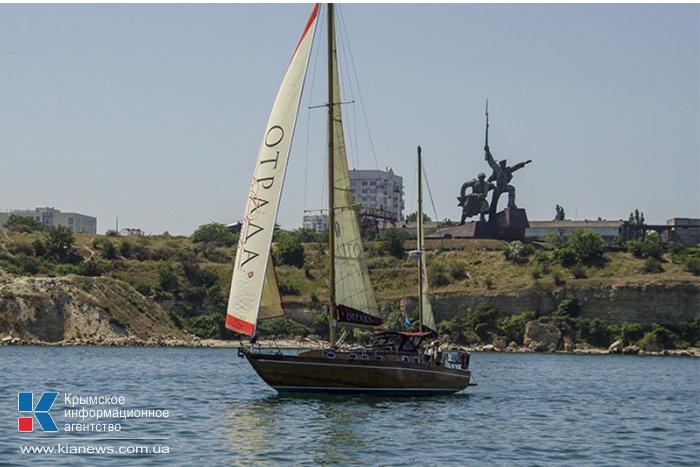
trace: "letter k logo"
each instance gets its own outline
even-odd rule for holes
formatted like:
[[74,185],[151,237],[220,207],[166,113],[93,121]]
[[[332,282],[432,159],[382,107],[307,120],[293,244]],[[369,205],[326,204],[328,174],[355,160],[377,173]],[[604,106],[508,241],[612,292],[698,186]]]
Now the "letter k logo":
[[[18,411],[22,413],[33,413],[37,420],[42,430],[46,432],[55,432],[59,431],[54,421],[49,412],[59,393],[57,392],[44,392],[35,407],[33,403],[33,393],[29,392],[20,392],[18,395]],[[18,432],[33,432],[33,418],[30,416],[18,417]]]

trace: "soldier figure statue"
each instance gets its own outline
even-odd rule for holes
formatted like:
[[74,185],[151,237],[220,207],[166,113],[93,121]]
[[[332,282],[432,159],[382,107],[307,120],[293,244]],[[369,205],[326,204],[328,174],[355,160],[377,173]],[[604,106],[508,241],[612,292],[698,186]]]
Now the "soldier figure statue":
[[[487,195],[489,191],[495,188],[495,185],[486,181],[484,173],[479,173],[478,178],[464,183],[461,188],[459,199],[459,204],[462,208],[462,217],[459,225],[464,225],[466,217],[471,217],[480,214],[480,220],[484,222],[486,213],[489,212],[489,204],[487,200]],[[472,191],[468,196],[466,193],[466,189],[471,187]]]
[[493,192],[489,214],[492,216],[496,213],[497,204],[500,196],[503,192],[508,192],[508,208],[516,208],[515,199],[515,188],[509,184],[513,177],[513,172],[520,169],[533,160],[529,160],[516,164],[509,168],[505,159],[496,164],[488,145],[484,147],[485,153],[485,159],[494,171],[488,179],[489,182],[496,180],[496,186]]

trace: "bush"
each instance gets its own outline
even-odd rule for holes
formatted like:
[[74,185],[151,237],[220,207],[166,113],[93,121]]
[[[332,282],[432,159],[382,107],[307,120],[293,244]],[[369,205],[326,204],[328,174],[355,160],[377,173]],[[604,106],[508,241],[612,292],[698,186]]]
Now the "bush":
[[488,333],[497,330],[496,321],[496,317],[497,313],[494,307],[488,303],[482,303],[475,307],[468,309],[465,323],[468,330],[473,331],[482,342],[488,341]]
[[513,262],[517,264],[521,264],[527,262],[527,257],[533,253],[533,249],[531,245],[524,244],[520,241],[516,241],[508,243],[508,249],[504,251],[504,255],[506,259]]
[[651,239],[645,239],[633,240],[626,243],[626,248],[634,257],[642,259],[649,258],[654,258],[660,261],[663,250],[659,243]]
[[140,284],[135,287],[135,288],[137,292],[146,297],[150,297],[153,293],[152,287],[146,284]]
[[449,336],[450,340],[458,344],[467,345],[474,341],[478,341],[478,336],[468,332],[465,320],[459,316],[455,316],[450,320],[443,320],[438,326],[439,334],[445,334]]
[[583,279],[587,277],[586,269],[585,268],[582,264],[578,263],[576,263],[569,268],[574,278],[579,279]]
[[595,347],[608,347],[612,342],[615,335],[615,327],[600,319],[593,319],[593,320],[578,318],[575,322],[576,330],[579,340],[586,342]]
[[95,277],[100,276],[103,274],[104,269],[102,265],[96,261],[92,260],[88,260],[80,264],[77,268],[76,273],[83,276]]
[[632,323],[624,322],[619,328],[616,338],[622,339],[624,343],[629,344],[636,342],[642,338],[644,334],[644,329],[641,324],[636,323]]
[[281,317],[273,319],[259,321],[256,333],[261,336],[284,337],[305,336],[309,334],[309,329],[305,326],[293,320]]
[[583,229],[575,229],[567,240],[568,245],[575,253],[577,261],[585,265],[601,265],[605,260],[605,244],[600,234],[592,231],[587,231]]
[[225,224],[213,222],[198,227],[192,235],[192,241],[195,243],[208,243],[226,247],[230,247],[236,244],[237,240],[236,236],[229,231]]
[[183,323],[183,327],[190,332],[201,338],[210,339],[224,339],[231,336],[231,332],[225,328],[225,309],[203,314],[188,319]]
[[559,271],[555,271],[552,275],[554,285],[559,286],[565,284],[565,280],[562,277],[560,272]]
[[329,330],[328,313],[324,311],[315,316],[312,323],[312,327],[313,333],[320,337],[324,339],[329,339]]
[[445,286],[451,283],[447,274],[447,269],[443,262],[432,262],[428,268],[428,274],[430,285],[436,287]]
[[5,229],[18,232],[23,232],[27,233],[45,230],[45,226],[39,221],[31,217],[27,217],[15,214],[10,214],[4,225]]
[[103,243],[102,250],[101,254],[103,258],[110,260],[112,260],[116,259],[117,254],[117,250],[113,243],[108,240]]
[[109,324],[120,326],[120,327],[125,328],[126,326],[123,316],[117,314],[112,316],[108,319]]
[[32,247],[34,251],[34,255],[37,257],[41,257],[45,256],[47,252],[45,243],[41,240],[37,239],[32,242]]
[[696,276],[700,276],[700,258],[687,256],[684,261],[684,270],[691,273]]
[[276,264],[293,266],[299,268],[303,267],[304,263],[304,250],[303,246],[299,240],[293,236],[288,234],[280,234],[279,238],[273,250],[273,254]]
[[159,283],[161,288],[165,291],[169,292],[173,292],[177,290],[179,286],[179,283],[177,275],[169,264],[168,265],[160,267],[158,272],[159,276]]
[[119,246],[119,253],[122,257],[127,258],[127,259],[131,257],[132,252],[132,248],[130,243],[123,239]]
[[560,317],[576,317],[580,312],[580,305],[576,297],[572,296],[568,296],[562,300],[555,311],[554,315]]
[[565,248],[567,241],[564,236],[554,232],[549,232],[541,237],[541,240],[546,242],[550,244],[556,248]]
[[644,335],[637,345],[646,351],[659,351],[667,349],[675,349],[681,347],[687,347],[688,344],[680,339],[676,334],[662,326],[653,323],[651,330]]
[[523,312],[519,314],[509,316],[498,321],[497,328],[510,341],[514,341],[519,344],[523,344],[525,329],[527,322],[535,320],[535,314],[532,312]]
[[279,281],[279,290],[282,295],[293,296],[297,296],[301,295],[301,289],[299,285],[294,281],[288,279],[284,279]]
[[404,241],[410,236],[405,232],[403,230],[392,228],[384,231],[380,236],[380,246],[383,251],[392,256],[399,259],[405,259],[406,255],[406,251],[404,245]]
[[457,280],[461,280],[467,277],[466,266],[464,262],[457,260],[448,262],[447,268],[449,272],[453,279]]
[[561,247],[563,248],[558,248],[553,251],[553,256],[562,266],[566,267],[570,267],[577,263],[577,257],[576,253],[573,248],[567,247]]
[[62,226],[57,226],[50,229],[46,242],[46,255],[51,258],[59,262],[79,262],[79,259],[76,261],[76,256],[73,250],[74,238],[74,234],[69,228]]
[[319,236],[314,230],[306,228],[298,228],[289,233],[294,237],[301,243],[308,243],[317,242],[321,240]]
[[644,263],[643,272],[650,274],[660,273],[664,271],[664,270],[659,260],[653,257],[647,257]]

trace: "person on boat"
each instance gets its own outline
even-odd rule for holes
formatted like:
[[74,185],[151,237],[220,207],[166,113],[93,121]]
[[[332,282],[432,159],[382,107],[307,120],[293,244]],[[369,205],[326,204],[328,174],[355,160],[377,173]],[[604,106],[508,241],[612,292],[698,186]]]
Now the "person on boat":
[[502,193],[508,192],[508,208],[517,208],[515,201],[515,188],[509,184],[513,177],[513,172],[522,168],[533,160],[528,160],[511,166],[507,166],[507,160],[501,160],[497,164],[491,153],[488,145],[484,145],[485,155],[485,159],[494,171],[488,179],[489,182],[496,180],[496,187],[493,193],[489,214],[494,215],[496,211],[498,199]]
[[[485,214],[489,212],[489,204],[487,200],[487,195],[489,191],[495,189],[496,185],[485,180],[485,175],[483,172],[478,174],[478,178],[473,179],[463,184],[458,198],[459,204],[462,208],[462,216],[459,225],[464,225],[467,217],[471,217],[480,213],[480,221],[485,221]],[[473,192],[467,196],[466,191],[470,186]]]
[[426,355],[428,358],[428,364],[434,364],[439,365],[439,357],[440,351],[439,353],[440,342],[437,340],[433,340],[426,351]]

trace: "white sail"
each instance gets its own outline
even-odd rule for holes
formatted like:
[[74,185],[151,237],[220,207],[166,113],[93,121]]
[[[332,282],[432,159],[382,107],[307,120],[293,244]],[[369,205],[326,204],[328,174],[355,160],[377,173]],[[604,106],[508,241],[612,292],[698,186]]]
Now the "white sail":
[[280,291],[278,285],[277,278],[272,259],[272,255],[269,255],[268,262],[260,305],[258,320],[275,318],[284,316],[284,308]]
[[422,304],[422,322],[423,326],[429,328],[430,330],[437,331],[436,324],[430,300],[427,271],[425,259],[424,255],[421,261],[421,273],[423,277],[422,284],[422,289],[420,292]]
[[360,311],[378,319],[379,315],[373,289],[370,281],[362,244],[357,216],[357,206],[352,197],[342,120],[340,88],[338,77],[337,50],[335,44],[335,34],[331,36],[332,48],[332,65],[334,70],[332,83],[333,101],[333,116],[334,160],[333,178],[335,225],[335,276],[336,302],[339,308],[347,307],[351,315],[341,320],[354,325],[372,325],[381,323],[381,320],[370,320],[354,311]]
[[425,234],[424,231],[424,220],[422,190],[422,182],[423,166],[421,156],[421,149],[419,145],[418,150],[418,199],[417,222],[417,243],[419,263],[420,284],[419,297],[421,304],[421,315],[420,317],[422,326],[427,328],[433,331],[437,331],[435,320],[430,301],[428,276],[427,273],[424,243]]
[[318,8],[316,4],[289,65],[274,103],[264,135],[257,160],[246,207],[235,261],[226,319],[226,328],[243,334],[254,335],[263,295],[274,301],[274,292],[263,293],[263,288],[278,287],[271,269],[269,257],[272,238],[288,158],[317,20]]

